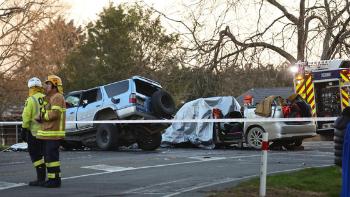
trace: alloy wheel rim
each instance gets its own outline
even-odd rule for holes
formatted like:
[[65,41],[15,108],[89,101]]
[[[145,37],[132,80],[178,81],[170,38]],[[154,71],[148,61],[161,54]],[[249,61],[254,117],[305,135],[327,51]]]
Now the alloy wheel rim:
[[256,148],[260,148],[262,143],[262,131],[259,129],[252,129],[249,136],[249,141],[252,146]]

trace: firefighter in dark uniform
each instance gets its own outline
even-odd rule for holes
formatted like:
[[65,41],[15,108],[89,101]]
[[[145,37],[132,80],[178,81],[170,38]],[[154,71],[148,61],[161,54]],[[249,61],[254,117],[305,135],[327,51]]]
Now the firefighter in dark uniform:
[[46,173],[46,169],[43,156],[43,144],[42,140],[36,138],[37,132],[40,128],[40,124],[35,121],[35,118],[39,115],[40,111],[44,104],[44,97],[42,85],[41,80],[33,76],[28,82],[29,96],[26,100],[24,109],[22,114],[22,118],[23,122],[22,125],[21,134],[22,140],[28,143],[28,151],[33,164],[36,169],[37,177],[36,181],[29,182],[29,186],[41,186],[45,183]]
[[41,129],[37,133],[37,138],[43,140],[44,144],[44,159],[46,164],[48,181],[44,185],[44,187],[52,188],[56,188],[61,186],[61,175],[59,155],[59,150],[60,142],[65,136],[65,112],[66,108],[63,93],[62,80],[58,76],[54,75],[50,75],[45,82],[46,95],[45,99],[47,103],[41,112],[39,118],[38,116],[37,121],[41,123]]

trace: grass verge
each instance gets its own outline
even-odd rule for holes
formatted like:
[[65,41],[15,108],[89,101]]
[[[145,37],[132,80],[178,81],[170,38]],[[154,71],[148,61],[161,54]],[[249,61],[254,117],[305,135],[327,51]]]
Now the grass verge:
[[[306,197],[338,197],[340,193],[341,189],[341,168],[333,166],[332,167],[316,168],[311,168],[302,170],[295,172],[272,175],[267,177],[267,190],[266,195],[270,197],[275,197],[279,196],[288,197],[297,197],[301,196]],[[243,182],[234,187],[227,189],[223,191],[214,191],[209,194],[210,197],[226,197],[230,196],[245,197],[254,197],[258,196],[259,192],[259,178],[254,178],[254,179]]]

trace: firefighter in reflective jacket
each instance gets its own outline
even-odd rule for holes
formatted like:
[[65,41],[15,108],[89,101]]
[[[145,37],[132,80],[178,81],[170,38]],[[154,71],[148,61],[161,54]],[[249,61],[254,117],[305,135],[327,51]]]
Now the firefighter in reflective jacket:
[[29,96],[26,100],[24,109],[22,115],[23,124],[22,125],[21,134],[22,140],[28,143],[28,150],[29,154],[37,173],[37,180],[35,181],[29,182],[29,186],[40,186],[45,183],[46,173],[46,169],[43,157],[43,141],[36,138],[37,132],[41,126],[34,119],[39,114],[41,109],[44,105],[44,97],[42,85],[41,80],[33,76],[28,82]]
[[59,150],[60,142],[65,136],[65,101],[63,96],[63,92],[62,81],[58,76],[54,75],[50,75],[45,82],[46,98],[47,103],[41,112],[39,118],[38,116],[37,121],[41,123],[41,130],[38,130],[37,134],[37,138],[44,141],[44,159],[46,163],[48,181],[44,185],[45,187],[52,188],[61,187],[61,176],[59,156]]

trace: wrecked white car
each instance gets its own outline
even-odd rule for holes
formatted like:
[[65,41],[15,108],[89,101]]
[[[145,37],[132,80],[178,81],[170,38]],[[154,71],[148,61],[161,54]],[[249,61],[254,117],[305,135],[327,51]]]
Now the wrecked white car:
[[[247,145],[253,148],[260,149],[262,142],[262,135],[264,132],[268,132],[269,141],[279,145],[287,147],[290,146],[301,146],[304,139],[307,138],[312,137],[316,135],[316,126],[315,122],[311,121],[283,122],[284,121],[268,122],[258,122],[246,122],[244,125],[244,134]],[[298,97],[294,98],[295,99],[294,104],[298,109],[294,109],[291,104],[287,105],[284,103],[282,98],[277,96],[269,96],[262,102],[255,107],[251,108],[245,108],[244,113],[244,117],[249,119],[260,118],[280,118],[311,117],[311,110],[309,106],[302,98]]]
[[200,122],[200,119],[213,119],[213,109],[219,109],[225,115],[235,112],[239,113],[241,107],[234,97],[227,96],[223,97],[200,98],[187,103],[180,108],[176,115],[174,119],[179,120],[186,120],[199,119],[199,123],[187,123],[189,122],[174,123],[168,128],[162,136],[162,146],[173,145],[185,143],[190,143],[199,147],[208,148],[210,149],[215,147],[215,144],[228,143],[238,143],[242,141],[242,137],[238,137],[238,140],[236,134],[231,135],[231,133],[225,136],[232,136],[228,139],[224,140],[218,135],[213,134],[213,130],[219,131],[214,128],[218,128],[218,124],[214,123],[204,122]]
[[[209,148],[213,148],[217,145],[229,145],[236,144],[243,146],[244,141],[250,148],[260,149],[262,142],[262,134],[266,131],[269,135],[269,141],[276,145],[292,147],[300,146],[305,138],[316,136],[316,126],[315,122],[286,122],[281,121],[271,122],[254,121],[244,122],[225,122],[209,123],[200,121],[197,123],[175,123],[170,126],[162,136],[162,145],[174,145],[184,143],[190,143],[199,147]],[[261,103],[255,107],[245,107],[242,115],[241,108],[235,98],[229,96],[224,97],[201,98],[185,104],[176,114],[175,119],[181,120],[198,119],[212,119],[210,118],[220,119],[225,118],[230,119],[241,118],[254,119],[267,118],[310,117],[311,115],[309,106],[300,98],[296,98],[295,105],[300,107],[296,111],[291,104],[286,105],[281,97],[275,96],[271,96],[267,98]]]

